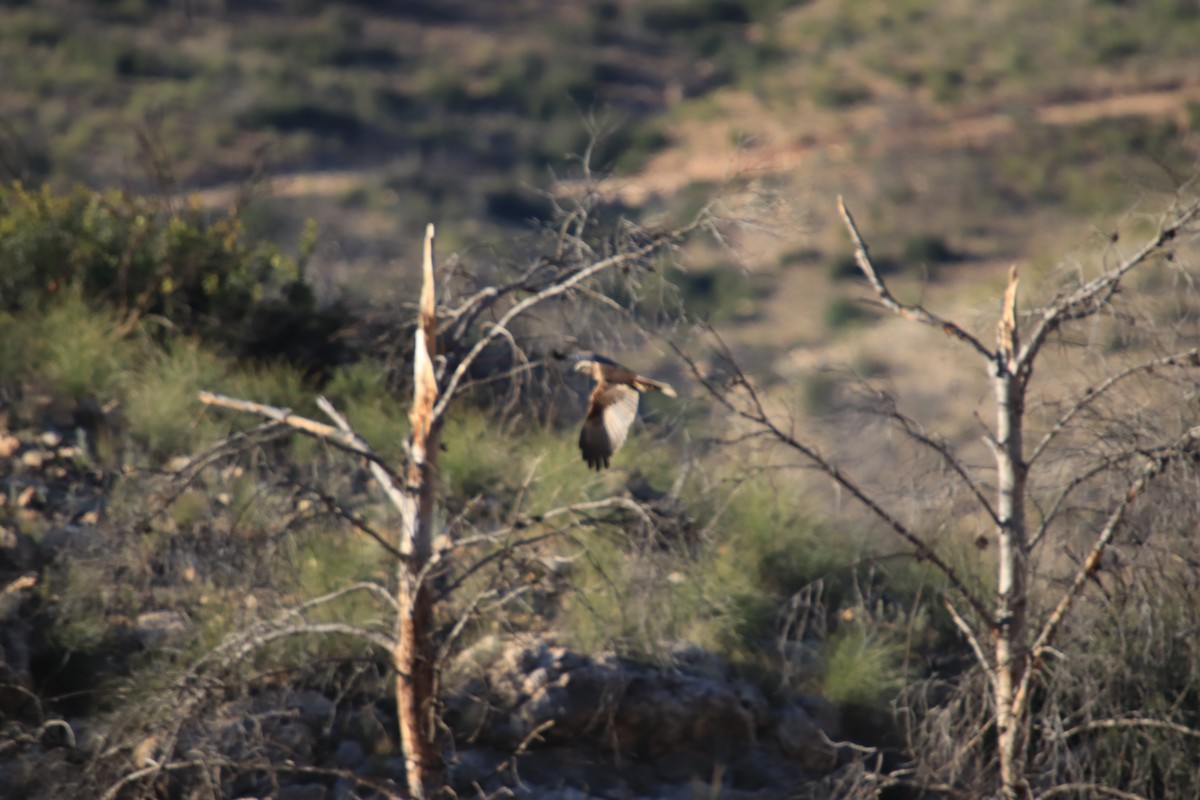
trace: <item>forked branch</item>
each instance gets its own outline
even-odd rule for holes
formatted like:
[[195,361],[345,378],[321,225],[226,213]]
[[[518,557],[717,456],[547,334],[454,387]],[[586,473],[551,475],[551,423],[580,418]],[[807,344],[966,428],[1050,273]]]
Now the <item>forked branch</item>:
[[1080,398],[1069,408],[1041,438],[1027,460],[1027,464],[1033,464],[1046,449],[1070,424],[1076,417],[1113,388],[1131,376],[1152,373],[1157,369],[1164,367],[1182,368],[1193,367],[1200,367],[1200,348],[1193,348],[1189,350],[1154,359],[1131,366],[1112,375],[1097,385],[1087,387]]
[[1200,217],[1200,198],[1190,202],[1181,209],[1163,219],[1154,235],[1116,267],[1085,283],[1070,293],[1059,297],[1042,310],[1040,317],[1018,357],[1018,362],[1027,368],[1031,366],[1047,337],[1065,322],[1086,318],[1099,313],[1116,293],[1124,276],[1164,249],[1181,232]]
[[433,413],[436,420],[441,418],[471,366],[484,350],[498,337],[509,335],[508,326],[512,321],[534,307],[550,299],[569,292],[590,278],[603,272],[637,264],[660,252],[676,245],[707,224],[707,219],[702,216],[684,227],[655,235],[648,241],[631,249],[620,252],[579,269],[564,272],[542,288],[511,306],[479,338],[458,364],[445,384]]
[[930,312],[920,305],[904,304],[895,299],[870,258],[868,247],[860,233],[852,216],[845,204],[843,198],[838,196],[838,209],[854,245],[856,262],[874,290],[882,305],[893,313],[903,318],[934,327],[967,344],[990,361],[995,356],[978,338],[955,323]]

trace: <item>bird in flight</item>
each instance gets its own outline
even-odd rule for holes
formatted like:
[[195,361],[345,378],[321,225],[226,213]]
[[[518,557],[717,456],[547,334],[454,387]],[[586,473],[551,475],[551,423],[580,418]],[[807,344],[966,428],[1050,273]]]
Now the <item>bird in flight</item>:
[[661,392],[669,397],[676,397],[676,392],[669,384],[638,375],[607,358],[596,354],[579,354],[573,357],[575,371],[588,374],[596,383],[590,395],[587,411],[580,436],[579,443],[583,458],[591,469],[598,470],[609,466],[611,457],[623,443],[636,416],[640,393],[651,391]]

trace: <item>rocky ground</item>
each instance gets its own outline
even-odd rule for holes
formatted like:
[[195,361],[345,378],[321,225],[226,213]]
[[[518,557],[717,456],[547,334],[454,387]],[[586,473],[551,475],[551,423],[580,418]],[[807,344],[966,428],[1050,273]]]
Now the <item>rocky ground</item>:
[[[51,633],[61,610],[52,584],[67,560],[91,558],[111,531],[104,500],[119,477],[98,469],[87,455],[88,408],[41,416],[42,424],[14,432],[0,428],[0,755],[0,797],[56,798],[83,788],[112,797],[270,797],[315,800],[402,796],[404,766],[383,662],[334,665],[341,679],[324,682],[293,673],[228,684],[194,674],[164,684],[163,697],[174,697],[152,724],[133,707],[80,701],[76,695],[97,694],[77,673],[125,675],[124,662],[174,645],[192,626],[187,614],[164,607],[115,620],[86,660],[69,654]],[[669,654],[670,670],[621,658],[611,652],[583,655],[533,635],[518,639],[484,638],[448,664],[443,698],[450,786],[459,797],[596,798],[803,797],[838,778],[838,767],[846,767],[838,708],[815,696],[770,696],[760,687],[735,677],[728,664],[698,648],[680,647]]]

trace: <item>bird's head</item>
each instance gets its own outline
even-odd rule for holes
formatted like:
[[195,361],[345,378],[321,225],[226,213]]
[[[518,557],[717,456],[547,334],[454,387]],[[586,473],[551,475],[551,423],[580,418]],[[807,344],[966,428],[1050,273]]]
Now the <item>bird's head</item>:
[[572,367],[573,371],[584,373],[590,376],[597,365],[596,361],[590,358],[582,358],[577,360],[576,360]]
[[572,370],[594,376],[597,372],[600,365],[606,365],[615,366],[616,364],[612,360],[598,354],[590,352],[583,352],[569,356],[573,362]]

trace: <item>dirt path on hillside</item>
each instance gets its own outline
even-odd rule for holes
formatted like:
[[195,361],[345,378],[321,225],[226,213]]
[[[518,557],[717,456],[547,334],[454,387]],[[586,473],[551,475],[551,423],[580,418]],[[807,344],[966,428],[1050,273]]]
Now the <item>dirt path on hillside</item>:
[[[1019,113],[997,112],[975,115],[942,116],[934,114],[899,122],[889,119],[889,109],[879,105],[845,113],[836,131],[797,137],[788,133],[787,121],[771,118],[760,109],[746,108],[747,118],[761,120],[768,130],[740,142],[731,141],[727,125],[695,123],[675,132],[677,144],[656,156],[636,175],[607,181],[603,187],[631,205],[640,205],[653,196],[669,197],[695,181],[721,182],[735,175],[767,174],[793,169],[818,150],[836,157],[849,141],[878,137],[884,129],[891,144],[908,142],[930,148],[957,148],[987,144],[1016,132],[1020,125],[1072,126],[1109,118],[1128,117],[1177,118],[1186,128],[1190,103],[1200,103],[1200,85],[1185,84],[1177,87],[1042,105],[1023,119]],[[367,185],[372,174],[359,170],[287,173],[273,178],[255,193],[275,198],[338,197]],[[234,183],[188,192],[193,203],[208,210],[231,207],[244,187]]]
[[818,151],[837,159],[849,142],[878,139],[885,134],[890,145],[915,144],[927,149],[953,149],[985,145],[1016,133],[1021,125],[1071,126],[1118,117],[1176,118],[1185,129],[1189,120],[1189,104],[1200,103],[1200,85],[1187,84],[1175,87],[1046,104],[1023,115],[1019,112],[994,112],[972,115],[948,115],[928,114],[907,119],[882,104],[844,114],[839,128],[826,134],[795,136],[780,124],[765,123],[776,129],[742,143],[731,142],[726,125],[694,125],[679,131],[676,145],[653,158],[637,175],[611,181],[607,187],[629,203],[637,205],[654,196],[669,196],[696,181],[722,182],[735,175],[766,174],[791,170]]

